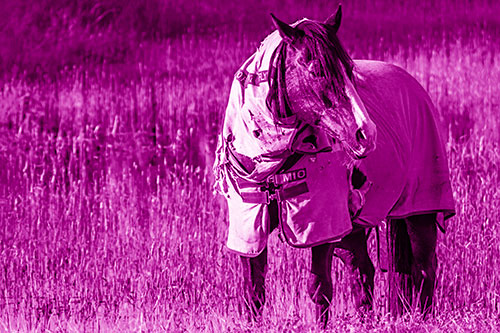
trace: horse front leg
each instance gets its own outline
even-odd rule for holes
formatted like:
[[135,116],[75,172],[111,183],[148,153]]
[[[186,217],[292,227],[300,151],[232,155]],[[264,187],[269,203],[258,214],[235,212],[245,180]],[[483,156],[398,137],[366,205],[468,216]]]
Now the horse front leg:
[[310,275],[308,286],[308,293],[316,308],[316,318],[319,324],[324,328],[326,327],[329,317],[329,308],[333,295],[333,290],[331,274],[332,255],[333,255],[334,244],[328,243],[312,247],[311,251],[312,255]]
[[367,251],[367,238],[366,229],[356,225],[354,225],[353,231],[336,244],[334,255],[341,259],[346,266],[347,270],[347,274],[356,309],[360,314],[364,314],[372,310],[373,306],[373,296],[375,269]]
[[262,312],[262,308],[265,302],[265,279],[267,272],[267,247],[256,257],[248,257],[240,256],[243,274],[243,280],[244,302],[249,321],[255,320],[261,316]]
[[[243,274],[243,284],[245,308],[249,317],[249,321],[256,320],[262,315],[262,308],[265,303],[265,280],[268,268],[268,252],[266,246],[263,251],[256,257],[250,257],[240,256]],[[269,221],[270,225],[269,234],[278,227],[279,222],[278,211],[278,204],[276,200],[272,200],[268,206]]]

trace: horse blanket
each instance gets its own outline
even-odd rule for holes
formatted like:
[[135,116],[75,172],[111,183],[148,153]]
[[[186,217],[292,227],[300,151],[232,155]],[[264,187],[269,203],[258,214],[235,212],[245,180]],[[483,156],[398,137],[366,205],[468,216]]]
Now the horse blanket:
[[[280,230],[289,244],[299,247],[311,246],[336,241],[352,230],[348,207],[349,186],[344,151],[321,131],[289,119],[278,123],[266,104],[266,98],[269,90],[268,73],[272,63],[272,55],[281,42],[279,34],[275,31],[265,39],[257,51],[247,60],[236,74],[233,81],[222,132],[219,139],[214,168],[217,185],[228,201],[229,219],[227,247],[231,250],[245,256],[256,256],[266,247],[270,224],[266,205],[272,197],[279,200]],[[441,222],[455,214],[446,156],[436,111],[428,95],[415,79],[399,67],[380,62],[357,60],[355,64],[355,87],[377,129],[377,148],[357,165],[372,184],[356,222],[374,227],[387,218],[403,218],[411,215],[435,212],[440,213]],[[282,191],[264,192],[270,178],[279,178]],[[296,151],[306,154],[284,171],[283,166]]]
[[[268,186],[269,177],[273,177],[273,185],[281,185],[281,190],[276,191],[275,195],[279,202],[280,232],[291,246],[306,247],[338,240],[350,232],[352,228],[348,207],[348,170],[344,162],[346,157],[339,144],[335,144],[324,132],[302,124],[291,117],[278,122],[266,105],[266,100],[269,90],[268,75],[272,61],[272,55],[282,41],[277,31],[267,37],[256,52],[247,60],[236,74],[232,84],[230,96],[216,154],[215,171],[221,192],[225,195],[228,203],[229,221],[227,245],[228,249],[245,256],[258,256],[266,246],[270,225],[267,204],[270,200],[269,193],[262,192],[262,187]],[[285,163],[295,153],[304,154],[292,166],[280,171]]]
[[442,213],[438,221],[442,222],[455,214],[454,203],[449,177],[447,159],[442,136],[443,131],[438,122],[439,116],[427,93],[415,79],[405,71],[397,66],[377,61],[355,60],[355,87],[367,110],[370,117],[377,127],[377,138],[376,149],[358,165],[360,169],[373,184],[366,196],[366,202],[359,216],[360,221],[371,226],[376,225],[386,218],[402,218],[412,215],[437,212]]

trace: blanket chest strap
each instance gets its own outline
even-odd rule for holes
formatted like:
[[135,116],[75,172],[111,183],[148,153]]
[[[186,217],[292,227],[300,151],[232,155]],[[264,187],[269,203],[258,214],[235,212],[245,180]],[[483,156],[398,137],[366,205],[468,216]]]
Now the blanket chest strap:
[[271,201],[276,199],[279,202],[293,198],[309,191],[306,181],[295,185],[284,188],[272,189],[264,187],[258,188],[257,191],[241,191],[240,195],[244,203],[263,204],[269,204]]

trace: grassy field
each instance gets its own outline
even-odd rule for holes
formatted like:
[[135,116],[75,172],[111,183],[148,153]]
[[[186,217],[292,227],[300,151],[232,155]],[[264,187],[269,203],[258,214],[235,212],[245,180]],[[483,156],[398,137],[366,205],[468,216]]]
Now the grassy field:
[[[14,47],[1,49],[2,78],[0,99],[0,331],[40,331],[61,332],[92,331],[285,331],[292,332],[315,331],[313,306],[306,293],[310,251],[293,249],[271,236],[267,287],[269,295],[262,322],[250,325],[241,316],[241,278],[238,258],[224,250],[227,219],[224,202],[212,194],[210,168],[216,137],[234,73],[271,29],[268,10],[289,21],[305,16],[323,20],[333,9],[322,0],[313,6],[302,0],[281,10],[277,2],[259,2],[250,14],[247,5],[233,5],[215,16],[214,8],[228,3],[222,0],[207,3],[181,1],[176,18],[162,23],[154,16],[170,13],[171,3],[151,0],[134,2],[99,1],[81,1],[91,7],[69,8],[70,1],[57,0],[58,6],[13,9],[11,19],[1,18],[2,41],[19,38]],[[447,148],[457,212],[446,233],[439,236],[436,316],[424,322],[414,312],[394,320],[385,309],[387,287],[385,274],[377,271],[375,320],[362,321],[355,316],[342,266],[335,258],[333,266],[334,290],[333,318],[328,328],[334,331],[498,331],[500,326],[500,175],[500,62],[498,24],[493,14],[497,4],[483,1],[449,7],[449,1],[414,3],[410,8],[385,1],[344,3],[345,18],[340,37],[354,58],[382,59],[405,67],[428,90],[440,113],[447,135]],[[57,23],[40,19],[43,12],[56,13],[66,21],[57,35],[51,30]],[[144,4],[144,17],[137,20],[135,3]],[[16,26],[13,18],[42,24]],[[24,1],[5,1],[13,8]],[[125,22],[136,22],[127,29]]]

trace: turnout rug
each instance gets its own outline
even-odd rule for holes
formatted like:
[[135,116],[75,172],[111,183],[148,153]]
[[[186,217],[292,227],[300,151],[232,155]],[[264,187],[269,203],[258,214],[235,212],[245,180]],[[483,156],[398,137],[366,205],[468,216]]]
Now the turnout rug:
[[[349,172],[344,163],[346,156],[339,144],[335,144],[326,134],[309,126],[302,125],[291,117],[278,122],[265,103],[269,90],[268,77],[274,52],[282,41],[277,31],[266,38],[255,53],[238,70],[233,81],[222,132],[219,137],[214,168],[217,186],[228,202],[229,220],[227,247],[240,255],[256,256],[266,247],[270,223],[267,208],[270,199],[279,199],[280,232],[291,246],[306,247],[339,240],[353,229],[348,210]],[[368,157],[356,163],[372,184],[357,221],[368,226],[376,226],[387,218],[402,218],[417,214],[439,212],[442,221],[455,214],[446,155],[435,109],[427,94],[417,81],[401,68],[383,62],[356,60],[354,85],[377,129],[377,147]],[[282,187],[277,191],[265,191],[271,184]]]
[[450,182],[447,158],[442,136],[443,130],[439,127],[437,111],[423,87],[410,75],[400,67],[377,61],[355,60],[355,86],[372,120],[377,125],[377,145],[374,151],[359,163],[359,168],[373,184],[366,196],[366,202],[358,219],[369,225],[376,225],[386,218],[402,218],[412,215],[435,212],[442,213],[438,220],[442,222],[455,214],[454,202]]

